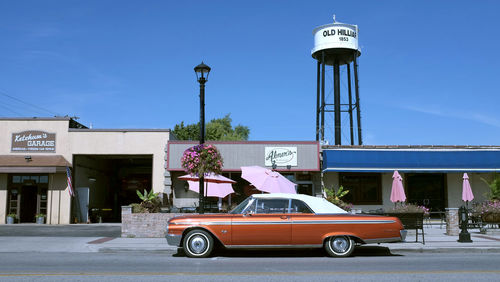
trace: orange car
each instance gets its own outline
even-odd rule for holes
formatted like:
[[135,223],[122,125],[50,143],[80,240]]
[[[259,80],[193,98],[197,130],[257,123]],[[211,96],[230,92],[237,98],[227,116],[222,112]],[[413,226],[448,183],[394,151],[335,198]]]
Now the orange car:
[[169,245],[183,247],[188,257],[207,257],[213,251],[215,240],[226,248],[324,248],[329,255],[335,257],[345,257],[350,256],[356,245],[375,243],[405,241],[406,231],[398,218],[393,217],[350,214],[334,205],[324,199],[300,194],[255,194],[248,198],[227,214],[211,214],[180,216],[170,219],[167,225],[166,238]]

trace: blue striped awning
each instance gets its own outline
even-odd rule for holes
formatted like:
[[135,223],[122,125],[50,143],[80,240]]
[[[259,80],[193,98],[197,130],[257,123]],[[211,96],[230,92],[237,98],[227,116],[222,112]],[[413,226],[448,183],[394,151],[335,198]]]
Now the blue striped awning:
[[405,172],[490,172],[500,171],[500,149],[435,149],[325,149],[323,152],[323,171],[356,172],[383,172],[397,170]]

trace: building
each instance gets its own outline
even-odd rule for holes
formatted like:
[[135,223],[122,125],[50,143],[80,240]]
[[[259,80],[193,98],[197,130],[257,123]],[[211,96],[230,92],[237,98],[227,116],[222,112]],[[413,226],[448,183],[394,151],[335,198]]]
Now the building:
[[463,204],[461,198],[462,192],[463,174],[468,173],[470,183],[475,197],[474,201],[479,202],[487,199],[489,188],[485,181],[491,181],[495,173],[500,171],[500,146],[322,146],[323,164],[323,182],[328,187],[336,187],[342,186],[349,190],[346,200],[354,204],[354,207],[365,211],[382,208],[388,209],[394,206],[390,199],[393,172],[397,169],[402,176],[408,202],[426,206],[433,211],[442,211],[446,208],[457,208]]
[[[230,207],[233,203],[238,203],[253,193],[260,193],[245,180],[241,178],[241,167],[255,165],[272,169],[275,163],[275,170],[297,184],[298,193],[313,195],[321,195],[320,150],[319,143],[314,141],[250,141],[228,142],[206,142],[215,145],[220,152],[224,160],[223,175],[238,182],[233,187],[236,192],[223,200]],[[179,208],[192,208],[198,206],[198,194],[187,189],[186,181],[177,178],[185,174],[180,161],[183,153],[186,149],[197,144],[197,142],[171,140],[168,144],[168,159],[167,170],[171,177],[173,206]],[[213,206],[218,199],[210,199]]]
[[[90,129],[68,117],[51,118],[0,118],[0,220],[0,224],[5,223],[6,214],[15,213],[21,222],[35,222],[35,214],[46,214],[48,224],[61,224],[93,222],[120,222],[120,206],[140,201],[135,191],[152,190],[162,196],[164,205],[175,210],[194,210],[198,205],[198,194],[188,190],[186,181],[177,179],[184,173],[180,160],[184,150],[199,143],[195,141],[174,141],[169,129]],[[241,167],[256,165],[274,169],[297,184],[297,192],[322,197],[322,186],[337,188],[342,185],[350,191],[345,200],[353,203],[355,208],[367,211],[383,208],[388,209],[394,205],[390,199],[393,170],[398,170],[403,177],[408,201],[429,207],[435,211],[461,206],[462,174],[467,171],[477,203],[486,199],[489,188],[483,180],[491,181],[500,168],[500,146],[321,146],[317,141],[259,141],[209,142],[219,149],[224,160],[223,175],[237,181],[233,186],[235,193],[221,200],[228,208],[254,193],[261,193],[241,177]],[[71,173],[71,183],[78,197],[70,197],[67,174],[68,168]],[[218,208],[218,198],[208,198],[209,207]]]
[[[47,215],[47,224],[67,224],[77,222],[95,221],[99,219],[110,222],[120,222],[120,206],[139,201],[135,190],[152,189],[165,195],[170,194],[169,186],[165,184],[165,149],[170,136],[170,129],[89,129],[70,118],[0,118],[0,195],[0,223],[5,223],[6,214],[15,213],[20,222],[34,222],[35,214],[42,213]],[[71,198],[67,178],[67,167],[72,173],[72,185],[78,196]]]

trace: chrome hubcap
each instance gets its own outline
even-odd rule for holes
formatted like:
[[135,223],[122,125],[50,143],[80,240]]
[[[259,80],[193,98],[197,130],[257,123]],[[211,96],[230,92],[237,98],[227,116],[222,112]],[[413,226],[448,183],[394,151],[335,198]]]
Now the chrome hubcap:
[[207,246],[207,244],[206,239],[199,235],[195,235],[190,241],[189,246],[191,251],[197,254],[199,254],[205,251]]
[[349,241],[344,237],[337,237],[332,241],[331,246],[334,251],[339,253],[343,253],[347,251],[349,247]]

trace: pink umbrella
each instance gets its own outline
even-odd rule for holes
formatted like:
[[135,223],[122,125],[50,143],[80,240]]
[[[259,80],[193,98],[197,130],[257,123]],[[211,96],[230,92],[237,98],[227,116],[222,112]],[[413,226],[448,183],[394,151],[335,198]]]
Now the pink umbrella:
[[[234,191],[231,183],[223,183],[205,182],[205,189],[204,187],[205,196],[212,197],[216,197],[223,198],[232,193],[234,193]],[[194,192],[199,193],[199,182],[197,181],[187,181],[189,185],[189,190],[190,190]]]
[[296,194],[295,183],[292,182],[279,173],[259,166],[245,166],[241,167],[242,171],[242,178],[248,181],[259,190],[264,192],[273,193],[289,193]]
[[468,177],[467,173],[464,173],[463,178],[463,185],[462,196],[462,200],[466,202],[466,205],[470,200],[471,202],[474,198],[469,181],[469,177]]
[[[235,193],[231,185],[237,182],[221,175],[211,173],[209,174],[205,174],[204,178],[205,188],[204,187],[205,196],[214,197],[225,198],[228,194]],[[199,179],[197,176],[189,175],[185,175],[177,178],[184,180],[187,180],[189,185],[189,190],[199,193]]]
[[391,194],[390,198],[391,202],[402,202],[406,201],[406,198],[402,182],[402,178],[396,169],[392,177],[393,178]]

